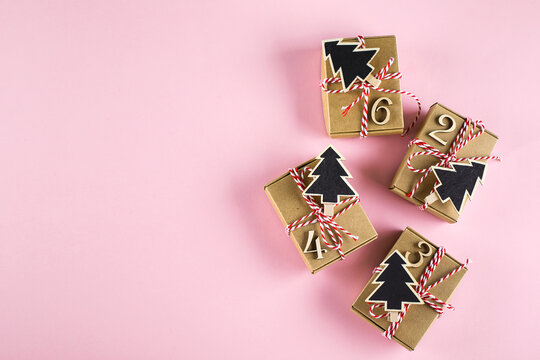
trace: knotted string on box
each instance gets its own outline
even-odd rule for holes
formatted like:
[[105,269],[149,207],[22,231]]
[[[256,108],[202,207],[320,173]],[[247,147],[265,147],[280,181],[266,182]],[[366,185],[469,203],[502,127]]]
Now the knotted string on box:
[[[429,290],[441,283],[464,268],[470,263],[468,258],[466,262],[450,272],[429,286],[426,286],[427,282],[439,264],[446,252],[445,247],[440,247],[422,274],[418,283],[415,287],[415,290],[424,302],[440,315],[442,315],[445,309],[454,310],[453,306],[441,300],[429,292]],[[398,321],[392,323],[382,335],[391,340],[395,334],[410,306],[410,304],[406,304],[403,311],[399,313]],[[372,304],[369,311],[371,316],[378,319],[383,318],[388,316],[388,313],[376,315],[374,311],[377,308],[383,307],[383,304]],[[378,267],[373,272],[381,272],[382,268]]]
[[[412,166],[411,162],[414,157],[427,155],[434,156],[441,160],[433,166],[450,168],[450,162],[460,162],[468,160],[495,160],[500,161],[502,157],[496,156],[483,156],[461,157],[456,156],[457,152],[467,145],[471,141],[484,133],[485,129],[483,122],[479,120],[475,121],[467,117],[457,136],[452,143],[447,153],[442,152],[420,139],[416,138],[409,143],[409,147],[414,145],[418,146],[425,151],[416,152],[410,155],[407,160],[407,167],[412,171],[416,173],[422,173],[423,175],[418,181],[413,188],[406,196],[412,198],[414,194],[423,182],[432,171],[432,166],[424,169],[418,169]],[[425,210],[430,205],[426,200],[420,209]],[[428,196],[434,192],[438,182],[435,183]],[[478,132],[474,133],[476,127],[480,128]]]
[[[360,200],[358,196],[348,198],[337,203],[336,206],[348,203],[346,207],[335,215],[331,216],[324,214],[323,207],[316,203],[311,196],[304,194],[305,186],[304,182],[307,172],[313,169],[306,167],[300,172],[294,168],[288,170],[294,180],[307,204],[311,209],[310,213],[295,221],[288,225],[286,229],[288,234],[297,229],[315,223],[319,223],[320,229],[320,234],[323,241],[327,247],[338,252],[341,258],[344,259],[344,254],[342,250],[343,242],[343,234],[357,241],[358,237],[352,234],[334,220],[360,202]],[[329,238],[324,234],[328,232]]]
[[[344,89],[332,90],[328,90],[328,84],[338,83],[342,82],[342,79],[337,77],[332,77],[321,80],[320,86],[323,91],[330,94],[340,94],[356,90],[362,90],[361,94],[349,105],[342,107],[342,116],[346,116],[350,110],[359,102],[363,99],[363,108],[360,133],[360,137],[367,137],[368,101],[369,95],[371,90],[389,93],[406,95],[414,99],[418,105],[418,109],[414,121],[405,129],[401,135],[402,136],[406,135],[415,125],[419,118],[421,110],[421,104],[419,98],[411,92],[400,90],[387,89],[375,86],[366,81],[363,82],[356,80],[350,90],[342,90]],[[394,63],[394,58],[390,58],[387,63],[374,77],[378,80],[402,79],[402,72],[388,73],[389,68]],[[360,44],[360,48],[365,48],[365,40],[363,36],[359,35],[357,37]]]

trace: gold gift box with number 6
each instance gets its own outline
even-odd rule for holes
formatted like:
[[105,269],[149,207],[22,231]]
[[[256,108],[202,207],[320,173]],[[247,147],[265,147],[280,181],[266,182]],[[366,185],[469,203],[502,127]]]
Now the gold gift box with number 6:
[[[347,115],[342,115],[342,108],[352,103],[356,98],[362,94],[362,90],[352,90],[345,93],[330,94],[322,90],[322,100],[326,129],[331,138],[348,137],[356,137],[360,136],[363,107],[363,100],[358,103],[348,111]],[[400,134],[404,131],[404,125],[401,95],[371,90],[368,99],[368,119],[367,123],[368,136]],[[399,72],[396,40],[395,36],[378,36],[376,37],[365,37],[366,48],[378,48],[379,50],[370,62],[373,68],[372,76],[378,73],[388,62],[391,57],[394,61],[387,73],[394,73]],[[330,60],[325,58],[323,49],[321,65],[321,80],[334,77]],[[400,90],[400,79],[395,79],[381,80],[379,87],[387,89]],[[329,90],[337,90],[342,89],[342,83],[327,84]],[[342,43],[358,43],[358,38],[344,38]]]
[[[449,150],[467,118],[436,102],[429,110],[415,138],[422,140],[442,153],[448,154]],[[425,150],[416,145],[409,147],[402,162],[396,172],[389,189],[403,198],[420,207],[432,191],[437,180],[432,170],[410,198],[408,195],[424,174],[414,172],[408,168],[407,161],[411,154]],[[496,135],[487,130],[483,134],[470,141],[455,154],[459,158],[466,158],[482,156],[490,156],[498,139]],[[426,210],[444,220],[451,223],[457,222],[460,214],[451,201],[435,201],[430,203]],[[441,160],[435,156],[423,155],[411,159],[411,166],[417,169],[427,169],[436,164]],[[476,184],[475,191],[482,191],[480,184]],[[468,205],[468,195],[462,206]],[[498,166],[495,162],[489,161],[490,165]],[[480,129],[476,126],[473,131],[477,133]],[[489,178],[489,168],[487,172]]]

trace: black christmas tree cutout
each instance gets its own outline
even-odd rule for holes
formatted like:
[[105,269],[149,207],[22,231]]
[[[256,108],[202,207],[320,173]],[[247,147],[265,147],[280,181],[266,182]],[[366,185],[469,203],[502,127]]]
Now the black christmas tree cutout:
[[356,79],[363,81],[371,81],[376,87],[380,82],[370,75],[374,69],[370,62],[380,49],[378,48],[362,48],[360,43],[343,42],[343,39],[332,39],[323,41],[324,60],[329,59],[332,68],[333,76],[341,78],[343,90],[349,90]]
[[324,209],[326,215],[332,216],[335,204],[341,201],[340,197],[353,196],[358,195],[345,178],[353,178],[341,162],[344,158],[330,145],[324,152],[317,157],[320,161],[309,175],[315,179],[304,191],[304,195],[316,196],[320,196]]
[[406,304],[424,304],[423,300],[419,297],[413,286],[418,284],[407,269],[408,263],[398,250],[396,250],[380,265],[385,267],[372,282],[380,285],[366,298],[365,302],[376,303],[380,303],[384,304],[384,308],[388,313],[388,321],[395,322],[399,320],[399,314],[403,311]]
[[438,167],[433,167],[432,169],[436,177],[438,182],[433,193],[426,197],[426,202],[430,204],[439,199],[444,203],[450,201],[458,213],[460,214],[467,198],[471,199],[478,182],[482,183],[485,172],[486,164],[478,161],[470,160],[466,163],[450,163],[450,168]]

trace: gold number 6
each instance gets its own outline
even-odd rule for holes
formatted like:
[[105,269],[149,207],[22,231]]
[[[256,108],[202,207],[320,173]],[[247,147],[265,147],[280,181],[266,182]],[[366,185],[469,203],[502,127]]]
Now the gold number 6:
[[[383,125],[387,123],[390,119],[390,110],[385,106],[379,106],[379,103],[384,100],[388,105],[389,106],[393,104],[391,100],[389,98],[385,97],[380,97],[382,98],[379,98],[373,103],[371,111],[371,117],[374,123],[378,125]],[[385,116],[383,120],[381,121],[377,121],[376,116],[376,114],[379,109],[381,109],[385,111]]]

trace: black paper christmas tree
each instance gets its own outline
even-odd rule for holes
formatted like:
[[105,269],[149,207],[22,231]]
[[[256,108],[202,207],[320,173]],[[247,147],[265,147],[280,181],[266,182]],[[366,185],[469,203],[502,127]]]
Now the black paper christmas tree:
[[339,202],[339,196],[350,196],[357,195],[354,189],[348,183],[344,178],[352,178],[341,162],[344,158],[330,145],[322,154],[317,157],[320,161],[309,176],[316,179],[303,191],[307,195],[314,195],[321,196],[321,202],[324,204],[334,204]]
[[383,303],[387,312],[402,312],[405,304],[424,304],[412,286],[417,284],[416,280],[413,278],[406,268],[407,262],[396,249],[381,265],[386,265],[383,270],[372,283],[380,284],[374,292],[366,298],[366,302],[379,303]]
[[329,58],[331,63],[334,76],[340,76],[343,82],[343,89],[349,89],[353,83],[357,78],[364,81],[373,70],[373,66],[369,64],[378,51],[378,48],[360,48],[358,43],[342,43],[340,39],[323,41],[323,45],[325,58]]
[[471,160],[469,163],[451,163],[451,168],[434,167],[433,170],[439,182],[435,189],[439,196],[442,202],[451,201],[458,213],[461,212],[466,199],[471,197],[476,187],[478,181],[482,182],[485,170],[486,164],[481,162]]

